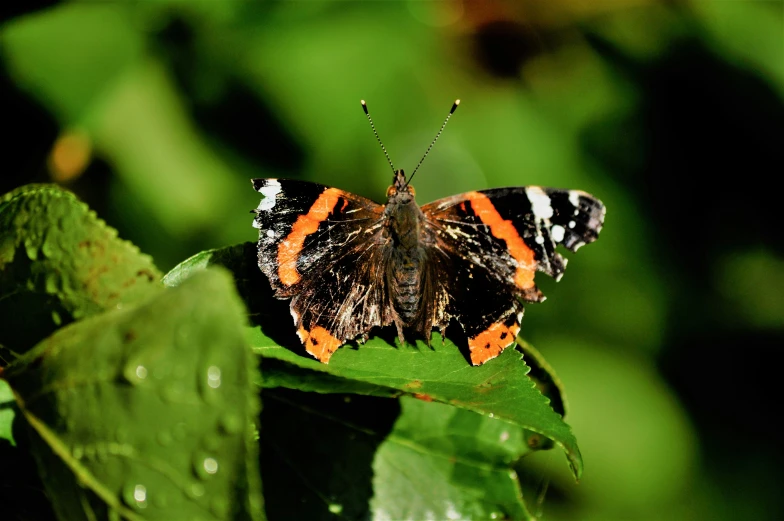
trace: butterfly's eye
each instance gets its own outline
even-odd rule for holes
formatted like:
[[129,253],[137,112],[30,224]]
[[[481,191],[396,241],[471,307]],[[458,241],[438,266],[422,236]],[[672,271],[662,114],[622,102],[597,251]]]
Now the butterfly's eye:
[[396,195],[397,191],[395,187],[394,186],[390,186],[387,190],[386,196],[389,197]]

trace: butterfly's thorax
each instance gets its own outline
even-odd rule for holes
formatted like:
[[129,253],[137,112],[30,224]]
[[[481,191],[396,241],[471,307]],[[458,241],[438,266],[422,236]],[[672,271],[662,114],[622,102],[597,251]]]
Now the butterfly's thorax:
[[397,313],[407,326],[414,326],[419,313],[422,283],[422,266],[425,250],[422,243],[422,225],[424,221],[424,215],[415,201],[413,188],[407,185],[402,171],[397,171],[393,187],[388,190],[388,201],[385,209],[386,229],[387,237],[391,244],[389,263],[387,267],[387,282],[390,293],[390,300]]

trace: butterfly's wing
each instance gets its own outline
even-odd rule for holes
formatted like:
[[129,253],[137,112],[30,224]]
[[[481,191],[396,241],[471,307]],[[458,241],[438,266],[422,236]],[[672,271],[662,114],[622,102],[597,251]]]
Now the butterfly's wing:
[[290,310],[300,339],[309,353],[326,364],[334,351],[347,340],[362,337],[374,326],[388,324],[390,320],[385,299],[384,254],[386,242],[383,232],[383,206],[363,197],[315,183],[277,179],[252,179],[254,188],[264,196],[255,212],[253,226],[259,229],[258,255],[259,265],[268,278],[277,298],[291,298]]
[[432,251],[430,255],[442,273],[457,274],[454,278],[444,278],[445,291],[450,295],[447,314],[457,318],[468,336],[472,363],[480,364],[496,356],[513,342],[519,330],[523,309],[520,299],[531,302],[541,301],[545,298],[534,283],[534,272],[540,271],[560,280],[567,262],[555,249],[559,244],[573,251],[597,238],[604,220],[605,208],[599,200],[584,192],[531,186],[470,192],[435,201],[422,207]]

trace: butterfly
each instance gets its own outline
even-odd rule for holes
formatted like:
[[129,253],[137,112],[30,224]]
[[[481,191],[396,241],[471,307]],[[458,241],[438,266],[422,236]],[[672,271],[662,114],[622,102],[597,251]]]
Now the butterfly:
[[[555,249],[560,245],[573,252],[597,238],[604,222],[605,206],[587,192],[534,186],[499,188],[467,192],[418,206],[412,184],[402,170],[396,170],[386,155],[395,173],[384,204],[323,184],[288,179],[252,179],[253,188],[264,196],[255,211],[253,226],[259,230],[258,265],[269,280],[276,298],[291,299],[290,312],[299,338],[308,353],[326,364],[338,348],[351,339],[364,342],[374,327],[394,325],[402,345],[410,332],[429,339],[434,328],[443,333],[453,318],[467,335],[471,364],[480,365],[493,358],[516,341],[526,302],[540,302],[546,299],[533,280],[537,270],[560,280],[568,261]],[[429,149],[433,146],[459,104],[457,100]],[[385,155],[364,100],[362,105]]]

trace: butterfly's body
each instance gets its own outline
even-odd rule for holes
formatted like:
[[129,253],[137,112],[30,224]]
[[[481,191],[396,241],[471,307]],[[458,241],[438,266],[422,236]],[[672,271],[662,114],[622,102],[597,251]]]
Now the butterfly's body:
[[574,251],[583,244],[595,240],[603,222],[604,208],[600,201],[583,192],[534,187],[502,188],[456,195],[419,207],[402,171],[396,171],[385,206],[347,192],[317,184],[291,180],[253,179],[254,188],[266,196],[255,211],[254,226],[259,229],[259,264],[280,299],[291,298],[291,310],[299,337],[309,353],[326,363],[337,348],[348,340],[364,340],[374,327],[395,324],[401,343],[407,333],[419,334],[429,341],[432,329],[443,331],[454,318],[467,333],[472,363],[480,364],[494,357],[515,341],[523,312],[522,301],[537,302],[545,299],[532,280],[537,269],[559,279],[567,262],[554,249],[559,243]]
[[386,286],[389,291],[388,304],[392,311],[391,315],[396,326],[400,340],[404,342],[404,329],[415,330],[429,338],[430,328],[426,317],[433,315],[427,308],[427,295],[423,295],[424,283],[424,268],[427,262],[427,249],[431,241],[426,241],[426,219],[414,198],[413,188],[407,185],[403,171],[398,171],[395,176],[394,183],[388,190],[388,201],[384,211],[383,247],[387,250],[385,265]]

